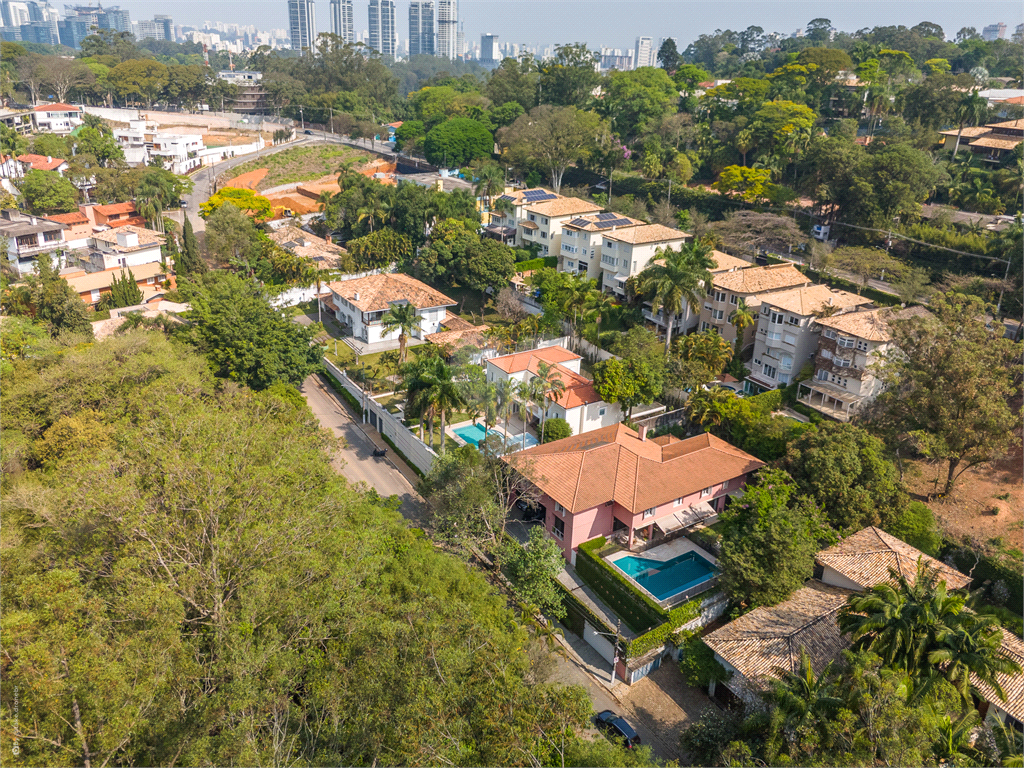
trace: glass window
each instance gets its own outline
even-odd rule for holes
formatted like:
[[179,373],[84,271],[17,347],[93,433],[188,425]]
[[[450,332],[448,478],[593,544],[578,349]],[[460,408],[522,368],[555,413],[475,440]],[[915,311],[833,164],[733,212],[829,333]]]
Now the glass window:
[[552,532],[555,537],[560,540],[564,539],[565,524],[563,519],[559,518],[554,518]]
[[771,315],[771,322],[775,324],[782,323],[784,319],[784,315],[782,313],[772,312]]
[[560,514],[565,515],[563,514],[567,511],[566,510],[560,503],[556,502],[555,503],[555,510]]
[[790,380],[790,374],[785,373],[783,374],[779,374],[778,379],[779,383],[788,385]]
[[722,302],[726,300],[727,293],[716,291],[714,295],[714,301],[718,302]]
[[655,508],[650,508],[643,511],[642,515],[643,519],[648,519],[654,516],[655,512]]
[[724,310],[712,310],[712,318],[716,320],[720,320],[724,319]]
[[821,381],[828,381],[828,372],[823,369],[819,369],[816,374],[816,378]]
[[762,369],[764,375],[771,379],[775,379],[777,372],[776,368],[767,364],[764,364]]
[[712,487],[708,487],[708,488],[703,489],[700,494],[702,498],[708,496],[712,494],[713,489]]
[[732,293],[729,297],[729,303],[733,305],[737,305],[738,303],[738,296]]
[[682,497],[675,499],[675,505],[680,505],[683,503],[683,499]]
[[711,327],[709,323],[705,321],[702,321],[701,326],[701,331],[706,331]]
[[836,339],[837,335],[834,329],[826,328],[823,332],[823,337],[830,339]]
[[847,337],[839,336],[838,339],[838,346],[846,348],[853,348],[855,345],[855,339]]
[[599,409],[599,416],[605,416],[607,411],[606,407],[603,407]]

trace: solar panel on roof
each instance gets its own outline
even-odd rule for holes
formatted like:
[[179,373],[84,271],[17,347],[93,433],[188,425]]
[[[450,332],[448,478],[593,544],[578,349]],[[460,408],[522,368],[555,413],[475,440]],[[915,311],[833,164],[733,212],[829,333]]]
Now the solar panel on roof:
[[604,212],[606,213],[601,213],[596,216],[598,221],[605,221],[618,218],[620,216],[613,212]]
[[629,219],[625,218],[619,218],[606,221],[605,224],[609,226],[627,226],[632,225],[633,222]]
[[591,222],[586,219],[582,218],[575,218],[568,223],[573,226],[584,227],[588,226]]
[[545,190],[534,190],[532,191],[528,191],[524,193],[524,197],[527,202],[535,202],[552,199],[556,199],[557,195],[550,193]]
[[506,200],[513,201],[516,199],[512,196],[508,195],[503,195],[496,199],[501,200]]

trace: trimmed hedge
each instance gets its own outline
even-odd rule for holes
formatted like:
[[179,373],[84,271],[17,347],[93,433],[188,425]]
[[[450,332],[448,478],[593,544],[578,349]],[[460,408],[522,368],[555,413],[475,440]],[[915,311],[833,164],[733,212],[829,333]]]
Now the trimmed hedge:
[[772,390],[747,398],[747,401],[758,410],[765,414],[769,414],[780,409],[782,405],[783,395],[783,390]]
[[591,587],[634,632],[641,634],[664,622],[667,616],[666,612],[650,598],[640,592],[620,574],[594,552],[605,546],[606,541],[604,536],[579,545],[575,572]]
[[626,654],[628,658],[636,658],[665,643],[676,630],[700,616],[702,605],[707,598],[715,594],[717,590],[712,590],[700,594],[683,604],[669,611],[667,620],[659,626],[636,638],[626,645]]
[[522,272],[544,268],[557,268],[558,260],[558,256],[550,256],[546,257],[542,257],[520,262],[515,265],[517,272]]
[[363,406],[344,386],[341,382],[328,371],[325,371],[324,374],[337,394],[361,416],[363,412]]

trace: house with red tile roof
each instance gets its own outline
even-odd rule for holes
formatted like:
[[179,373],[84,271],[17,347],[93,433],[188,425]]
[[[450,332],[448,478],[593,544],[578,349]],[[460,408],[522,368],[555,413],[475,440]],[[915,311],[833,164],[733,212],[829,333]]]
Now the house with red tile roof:
[[[538,375],[541,364],[553,367],[555,377],[561,380],[563,388],[562,393],[547,403],[547,418],[561,418],[567,421],[575,436],[617,423],[622,417],[619,405],[605,402],[597,392],[592,382],[580,373],[581,357],[560,346],[551,346],[529,351],[486,359],[486,375],[489,382],[510,380],[521,383],[530,381]],[[535,404],[531,406],[531,414],[539,422],[543,412],[543,405]]]
[[540,502],[546,509],[545,528],[560,543],[565,558],[575,565],[577,548],[588,540],[624,531],[630,550],[638,532],[650,542],[655,536],[673,533],[699,524],[713,522],[724,507],[726,498],[741,491],[751,475],[765,463],[709,433],[682,440],[669,435],[648,439],[644,428],[638,433],[620,423],[521,451],[504,459],[528,476],[540,493]]
[[112,228],[129,225],[145,227],[147,223],[144,217],[138,215],[135,203],[131,201],[104,205],[84,206],[80,209],[98,226],[106,225]]
[[18,161],[23,165],[25,173],[31,170],[55,171],[61,176],[68,168],[68,162],[62,158],[58,158],[33,154],[24,154],[17,157]]
[[72,105],[60,103],[51,103],[37,106],[33,108],[34,119],[37,131],[54,133],[60,135],[68,135],[77,127],[83,124],[82,113],[82,108]]

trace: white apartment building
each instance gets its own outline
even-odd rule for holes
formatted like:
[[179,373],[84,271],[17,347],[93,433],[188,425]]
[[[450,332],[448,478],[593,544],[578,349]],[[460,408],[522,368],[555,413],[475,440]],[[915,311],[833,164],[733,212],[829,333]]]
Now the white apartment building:
[[459,17],[458,0],[438,0],[437,7],[437,28],[436,55],[441,58],[456,59],[461,55],[459,33]]
[[413,331],[412,337],[419,339],[440,330],[448,307],[455,306],[457,302],[418,280],[400,273],[392,273],[337,281],[328,285],[330,296],[322,298],[321,302],[325,310],[332,313],[338,321],[350,327],[353,336],[368,344],[397,340],[399,335],[398,330],[384,333],[381,319],[391,306],[397,304],[414,304],[421,319],[420,326]]
[[162,261],[161,246],[165,241],[165,237],[152,230],[132,225],[125,226],[94,232],[89,239],[90,246],[89,259],[90,263],[99,270],[109,270],[119,266],[129,268]]
[[601,244],[600,257],[602,276],[602,289],[621,297],[625,295],[625,281],[641,272],[656,258],[658,250],[666,247],[677,248],[691,237],[688,233],[658,224],[641,224],[641,225],[617,227],[601,233]]
[[131,165],[149,164],[153,158],[160,158],[165,169],[179,175],[184,175],[203,165],[200,153],[205,147],[200,134],[179,134],[158,132],[155,124],[148,123],[144,120],[131,120],[128,128],[114,129],[113,134],[116,141],[121,145],[125,155],[125,160]]
[[[530,381],[537,376],[540,362],[553,367],[564,386],[564,390],[558,398],[547,403],[546,419],[561,418],[568,422],[574,435],[613,425],[621,421],[622,416],[620,406],[603,401],[591,381],[580,373],[581,357],[560,346],[553,346],[486,359],[487,382],[510,380],[521,383]],[[539,421],[545,406],[535,404],[531,406],[531,415]]]
[[871,299],[844,291],[835,291],[824,285],[813,284],[763,295],[755,336],[751,370],[744,383],[744,391],[755,394],[787,385],[806,363],[810,362],[817,352],[821,327],[815,320],[819,315],[828,311],[839,313],[872,305]]
[[[778,292],[810,284],[810,280],[791,264],[785,263],[761,267],[755,266],[713,275],[712,287],[704,301],[699,320],[700,331],[714,330],[731,343],[737,339],[736,329],[731,323],[730,316],[739,305],[739,300],[743,298],[752,314],[760,313],[762,302],[767,294]],[[739,346],[741,350],[753,342],[755,328],[747,327]]]
[[656,60],[657,52],[654,48],[654,43],[653,38],[640,36],[636,38],[634,53],[634,64],[635,68],[656,66]]
[[643,221],[608,212],[574,217],[562,224],[558,256],[559,260],[558,270],[584,276],[589,279],[600,279],[602,272],[602,256],[601,251],[604,234],[619,230],[624,227],[632,227],[644,225]]
[[36,131],[54,133],[60,135],[68,135],[77,127],[83,124],[81,107],[59,103],[53,103],[34,107],[33,111]]
[[332,33],[338,36],[346,43],[355,43],[353,0],[331,0],[330,6],[331,24]]
[[886,308],[855,311],[816,320],[822,328],[814,361],[815,369],[814,379],[800,382],[797,397],[808,406],[840,421],[849,421],[852,415],[878,395],[884,385],[875,376],[870,367],[890,348],[891,337],[888,327],[889,320],[928,315],[928,311],[921,306],[899,310]]
[[537,243],[541,248],[541,255],[559,255],[560,248],[562,225],[573,218],[601,211],[603,206],[582,199],[563,197],[548,192],[548,196],[526,197],[523,201],[521,218],[517,222],[516,242],[522,247],[527,247],[532,243]]

